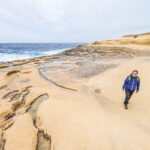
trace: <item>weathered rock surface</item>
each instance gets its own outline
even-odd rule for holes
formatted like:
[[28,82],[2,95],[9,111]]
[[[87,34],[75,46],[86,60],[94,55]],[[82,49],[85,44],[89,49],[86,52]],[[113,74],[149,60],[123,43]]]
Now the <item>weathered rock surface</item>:
[[90,44],[83,46],[82,46],[68,50],[63,52],[64,55],[73,56],[84,57],[88,57],[92,56],[94,57],[98,57],[98,56],[103,58],[124,57],[133,57],[146,55],[150,55],[150,51],[145,48],[141,48],[141,50],[138,46],[138,48],[126,46],[109,45],[105,44],[98,44],[90,43]]
[[13,67],[14,66],[16,66],[25,64],[30,62],[30,60],[28,59],[25,60],[15,61],[12,62]]
[[1,63],[0,66],[0,68],[5,68],[9,67],[9,63]]
[[[150,147],[149,139],[150,141],[149,129],[150,125],[149,120],[149,97],[150,97],[149,93],[150,83],[148,79],[150,74],[146,67],[150,66],[150,58],[149,57],[145,58],[138,58],[125,62],[119,66],[115,68],[109,70],[99,75],[93,77],[84,81],[84,86],[77,92],[73,93],[70,91],[63,94],[59,90],[60,94],[47,101],[43,102],[40,106],[38,110],[37,116],[36,125],[40,130],[42,130],[50,136],[51,136],[51,141],[52,149],[74,150],[78,149],[95,150],[103,149],[110,150],[116,149],[117,150],[134,150],[132,149],[141,150],[148,150]],[[129,105],[129,109],[125,111],[123,104],[124,96],[124,92],[121,92],[121,86],[126,76],[134,67],[138,67],[140,72],[141,82],[145,85],[141,92],[133,96]],[[101,89],[101,93],[95,93],[95,89]]]
[[5,144],[4,149],[9,150],[34,150],[36,149],[37,139],[37,130],[34,126],[33,124],[32,117],[27,113],[23,115],[17,117],[14,123],[11,128],[7,129],[4,134],[3,137],[4,140],[5,138]]
[[20,72],[20,69],[16,68],[12,69],[11,69],[7,72],[7,76],[9,76]]
[[[131,44],[117,44],[109,41],[104,44],[90,44],[65,51],[55,56],[48,56],[0,64],[0,150],[75,150],[136,150],[150,150],[150,141],[149,130],[150,126],[149,119],[149,92],[150,86],[149,79],[150,73],[147,68],[150,66],[150,61],[149,57],[145,57],[139,58],[136,56],[145,56],[150,54],[148,43],[139,44],[134,42]],[[128,111],[124,110],[122,105],[124,96],[121,92],[121,86],[124,79],[134,68],[139,70],[142,83],[142,88],[141,92],[133,97]],[[141,40],[145,40],[148,35],[136,35],[123,37],[121,41]],[[137,57],[131,60],[132,57]]]
[[[40,129],[44,130],[47,134],[51,136],[52,142],[52,149],[75,150],[79,150],[84,149],[89,150],[94,149],[92,150],[103,149],[110,149],[111,147],[111,143],[110,145],[109,140],[107,137],[109,133],[103,131],[104,126],[103,121],[103,117],[101,109],[99,107],[98,102],[94,101],[90,103],[90,99],[82,97],[83,96],[79,97],[75,95],[73,95],[74,97],[69,99],[63,100],[65,99],[47,101],[41,104],[41,105],[38,112],[37,119],[37,124],[36,124]],[[101,126],[101,128],[98,127]],[[103,143],[108,143],[106,144]]]
[[96,45],[94,46],[99,45],[111,45],[116,46],[123,45],[125,46],[130,45],[145,46],[150,46],[150,33],[144,33],[146,34],[142,34],[128,35],[124,36],[119,39],[115,40],[110,40],[102,41],[92,42],[87,45]]

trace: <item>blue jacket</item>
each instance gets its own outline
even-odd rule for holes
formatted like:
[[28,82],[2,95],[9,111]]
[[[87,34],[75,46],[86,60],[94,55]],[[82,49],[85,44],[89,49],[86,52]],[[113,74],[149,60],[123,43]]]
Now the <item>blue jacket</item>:
[[[140,87],[140,78],[139,77],[132,77],[132,74],[130,74],[125,80],[122,88],[124,89],[135,90],[138,92]],[[130,81],[129,79],[130,76]],[[138,81],[137,79],[138,78]]]

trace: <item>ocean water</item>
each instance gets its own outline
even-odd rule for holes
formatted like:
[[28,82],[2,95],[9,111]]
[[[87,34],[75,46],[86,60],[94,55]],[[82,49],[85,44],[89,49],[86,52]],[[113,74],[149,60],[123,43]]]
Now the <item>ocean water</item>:
[[20,60],[30,58],[42,56],[47,56],[57,54],[68,49],[77,47],[79,45],[83,45],[83,43],[0,43],[0,62],[4,62],[16,60]]

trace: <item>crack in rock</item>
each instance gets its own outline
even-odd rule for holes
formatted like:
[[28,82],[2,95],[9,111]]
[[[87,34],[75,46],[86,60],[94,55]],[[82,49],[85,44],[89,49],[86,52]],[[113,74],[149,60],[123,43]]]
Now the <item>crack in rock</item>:
[[22,93],[16,93],[15,96],[14,94],[12,98],[11,96],[11,101],[13,101],[17,100],[21,97]]
[[13,91],[12,91],[6,94],[2,97],[2,99],[6,99],[13,95],[14,94],[18,92],[19,92],[19,90],[15,90]]
[[71,88],[60,85],[53,81],[49,79],[44,75],[43,74],[41,71],[41,68],[39,68],[38,71],[39,75],[44,79],[49,82],[57,86],[58,87],[63,88],[68,90],[77,91],[76,89]]
[[7,114],[5,117],[5,121],[10,119],[16,115],[14,114]]
[[26,87],[23,91],[24,92],[29,91],[30,88],[32,88],[32,86],[30,86]]
[[43,131],[38,131],[37,139],[37,143],[36,150],[50,150],[51,148],[51,139],[46,133],[45,135]]
[[16,111],[21,108],[24,107],[26,98],[27,96],[30,92],[31,91],[27,91],[22,97],[22,102],[17,105],[16,106],[14,109],[14,111]]
[[43,94],[39,96],[31,103],[31,104],[27,111],[28,112],[30,113],[33,119],[34,124],[35,123],[36,115],[38,108],[41,103],[49,98],[48,94]]
[[30,107],[27,111],[28,112],[31,114],[35,128],[37,128],[38,129],[37,140],[36,150],[51,150],[51,138],[48,134],[44,133],[44,131],[39,129],[36,125],[36,116],[39,105],[44,101],[46,101],[49,97],[50,96],[46,93],[47,94],[43,94],[37,97],[33,103],[32,103]]
[[5,145],[6,141],[7,140],[3,139],[2,140],[0,144],[0,150],[4,150]]

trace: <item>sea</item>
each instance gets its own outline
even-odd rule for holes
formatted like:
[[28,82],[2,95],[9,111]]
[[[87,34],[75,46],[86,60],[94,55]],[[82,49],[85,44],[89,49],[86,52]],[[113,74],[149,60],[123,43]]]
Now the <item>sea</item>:
[[42,56],[48,56],[52,55],[57,54],[64,51],[69,49],[74,48],[80,45],[84,45],[86,43],[0,43],[0,62],[6,62],[15,60],[19,60],[31,58]]

